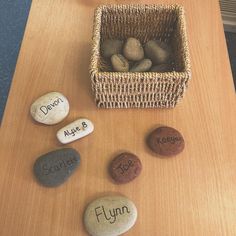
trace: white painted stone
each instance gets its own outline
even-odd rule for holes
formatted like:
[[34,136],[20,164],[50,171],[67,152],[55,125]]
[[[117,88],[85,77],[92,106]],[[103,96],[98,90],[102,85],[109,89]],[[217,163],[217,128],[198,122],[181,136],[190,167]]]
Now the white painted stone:
[[125,197],[121,196],[107,196],[105,197],[99,198],[90,203],[87,207],[84,214],[84,222],[86,229],[90,235],[95,236],[117,236],[122,234],[126,232],[135,224],[137,217],[137,211],[136,207],[132,201]]
[[51,125],[56,124],[60,122],[68,115],[69,111],[69,103],[66,97],[62,94],[58,92],[50,92],[40,97],[31,105],[30,112],[33,118],[40,123]]
[[57,133],[57,137],[59,141],[63,144],[69,143],[88,135],[88,134],[92,133],[94,129],[94,125],[93,124],[90,120],[83,118],[82,118],[75,121],[60,129]]

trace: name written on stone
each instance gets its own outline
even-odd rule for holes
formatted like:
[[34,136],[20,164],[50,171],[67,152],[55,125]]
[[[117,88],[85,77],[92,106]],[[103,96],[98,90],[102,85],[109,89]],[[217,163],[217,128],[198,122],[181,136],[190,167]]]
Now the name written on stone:
[[82,130],[85,131],[88,126],[86,122],[82,122],[82,126],[77,126],[73,128],[65,130],[64,131],[64,136],[66,137],[71,136],[75,136],[76,133]]
[[115,195],[117,196],[111,195],[112,196],[107,196],[100,198],[98,198],[89,204],[86,209],[84,213],[84,222],[86,230],[88,231],[89,235],[104,236],[108,236],[122,235],[131,228],[135,224],[137,217],[137,209],[133,202],[127,198],[123,196]]
[[62,148],[64,149],[60,149],[52,151],[41,156],[36,160],[33,167],[33,171],[38,181],[43,185],[47,187],[54,187],[58,186],[66,181],[75,171],[78,167],[80,162],[80,156],[78,152],[74,149],[70,148]]
[[178,154],[183,151],[183,150],[185,146],[185,142],[183,137],[181,133],[177,130],[171,127],[163,126],[161,126],[152,131],[149,135],[147,139],[147,144],[152,151],[160,155],[165,156],[173,156]]
[[134,162],[133,164],[132,160],[128,160],[127,164],[120,163],[119,166],[116,167],[116,170],[119,170],[122,175],[127,171],[128,171],[130,167],[134,166]]
[[40,107],[40,111],[45,115],[47,115],[50,110],[51,110],[55,107],[59,105],[59,104],[64,102],[62,98],[56,97],[56,99],[51,103],[44,105]]
[[89,120],[85,118],[80,118],[76,120],[75,120],[59,130],[58,130],[57,134],[57,138],[62,144],[66,144],[74,141],[84,137],[88,135],[93,132],[94,128],[94,127],[93,123]]
[[117,218],[125,214],[130,214],[130,211],[128,207],[124,205],[124,206],[116,208],[108,209],[106,209],[103,205],[101,206],[97,206],[94,210],[95,215],[97,220],[99,224],[102,217],[104,221],[104,218],[107,221],[111,224],[114,224],[116,222]]
[[53,165],[48,165],[50,164],[46,163],[42,165],[43,173],[45,175],[49,175],[54,173],[57,172],[61,171],[62,169],[66,169],[71,166],[75,163],[78,163],[79,162],[77,158],[75,157],[72,158],[68,160],[61,160],[57,163]]
[[127,152],[123,152],[114,158],[111,162],[109,166],[109,172],[112,178],[116,183],[120,184],[127,183],[134,179],[135,178],[140,174],[142,169],[142,165],[140,159],[135,155],[131,153]]
[[168,143],[175,144],[177,142],[183,141],[183,138],[182,137],[172,136],[169,136],[165,137],[157,138],[157,143],[159,144],[163,144]]

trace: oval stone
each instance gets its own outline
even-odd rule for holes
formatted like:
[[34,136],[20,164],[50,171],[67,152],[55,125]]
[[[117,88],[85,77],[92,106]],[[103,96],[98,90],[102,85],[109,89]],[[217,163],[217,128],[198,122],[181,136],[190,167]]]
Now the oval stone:
[[165,156],[171,156],[176,155],[183,151],[185,144],[184,139],[180,132],[173,128],[164,126],[156,129],[150,134],[147,140],[147,143],[151,150],[158,154]]
[[121,72],[128,72],[129,70],[129,64],[125,57],[120,54],[114,54],[111,58],[112,68],[113,66],[114,71]]
[[120,54],[122,52],[123,42],[123,41],[116,39],[108,39],[104,41],[101,46],[101,50],[102,54],[105,58],[109,58],[113,55],[116,54]]
[[36,161],[33,168],[34,173],[38,181],[43,185],[47,187],[54,187],[58,186],[66,181],[78,167],[80,162],[80,157],[79,153],[75,150],[71,148],[64,148],[47,153],[39,157]]
[[130,70],[130,72],[144,72],[148,71],[151,67],[152,65],[152,61],[149,59],[144,59],[134,64]]
[[58,92],[50,92],[40,97],[31,105],[30,112],[34,120],[38,121],[37,122],[45,124],[50,125],[56,124],[60,122],[68,115],[69,111],[69,103],[66,97],[62,94]]
[[131,37],[132,38],[128,38],[123,48],[123,55],[129,60],[134,61],[138,61],[143,59],[144,55],[144,51],[142,46],[139,40]]
[[166,43],[156,40],[151,40],[146,43],[144,48],[146,56],[151,59],[153,64],[161,64],[169,62],[169,61],[171,57],[171,52],[170,48]]
[[109,171],[111,176],[116,183],[120,184],[129,182],[136,178],[141,172],[142,168],[142,165],[140,159],[135,155],[134,154],[125,152],[126,153],[122,153],[113,159],[109,167]]
[[85,227],[89,234],[93,236],[117,236],[122,234],[126,232],[135,224],[137,217],[137,211],[136,207],[132,201],[125,197],[121,196],[107,196],[105,197],[99,198],[90,203],[87,207],[84,214],[84,221]]
[[59,141],[63,144],[66,144],[74,141],[88,135],[88,134],[92,133],[94,129],[94,125],[93,124],[90,120],[83,118],[82,118],[75,121],[60,129],[57,133],[57,137]]

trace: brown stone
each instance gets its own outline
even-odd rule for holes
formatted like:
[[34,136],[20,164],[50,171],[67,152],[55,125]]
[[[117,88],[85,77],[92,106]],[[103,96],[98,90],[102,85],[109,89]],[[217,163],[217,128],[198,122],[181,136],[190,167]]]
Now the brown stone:
[[167,156],[173,156],[178,154],[183,151],[185,144],[183,137],[180,133],[180,132],[173,128],[163,126],[165,127],[160,127],[154,130],[149,136],[147,140],[147,144],[153,152],[154,152],[160,155]]
[[120,184],[127,183],[131,181],[137,177],[140,173],[142,169],[142,165],[141,162],[137,156],[131,153],[130,153],[124,152],[126,153],[122,153],[113,159],[109,167],[109,171],[111,176],[116,183]]

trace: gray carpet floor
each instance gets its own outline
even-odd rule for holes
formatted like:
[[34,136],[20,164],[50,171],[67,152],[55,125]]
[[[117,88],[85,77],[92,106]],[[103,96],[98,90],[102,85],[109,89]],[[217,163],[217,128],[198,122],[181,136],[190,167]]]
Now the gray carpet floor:
[[233,76],[234,80],[235,90],[236,88],[236,33],[225,32],[225,34],[228,50],[231,66]]
[[18,55],[24,32],[25,27],[27,20],[31,4],[31,0],[0,0],[0,121],[1,121],[5,107],[12,80],[14,73]]

